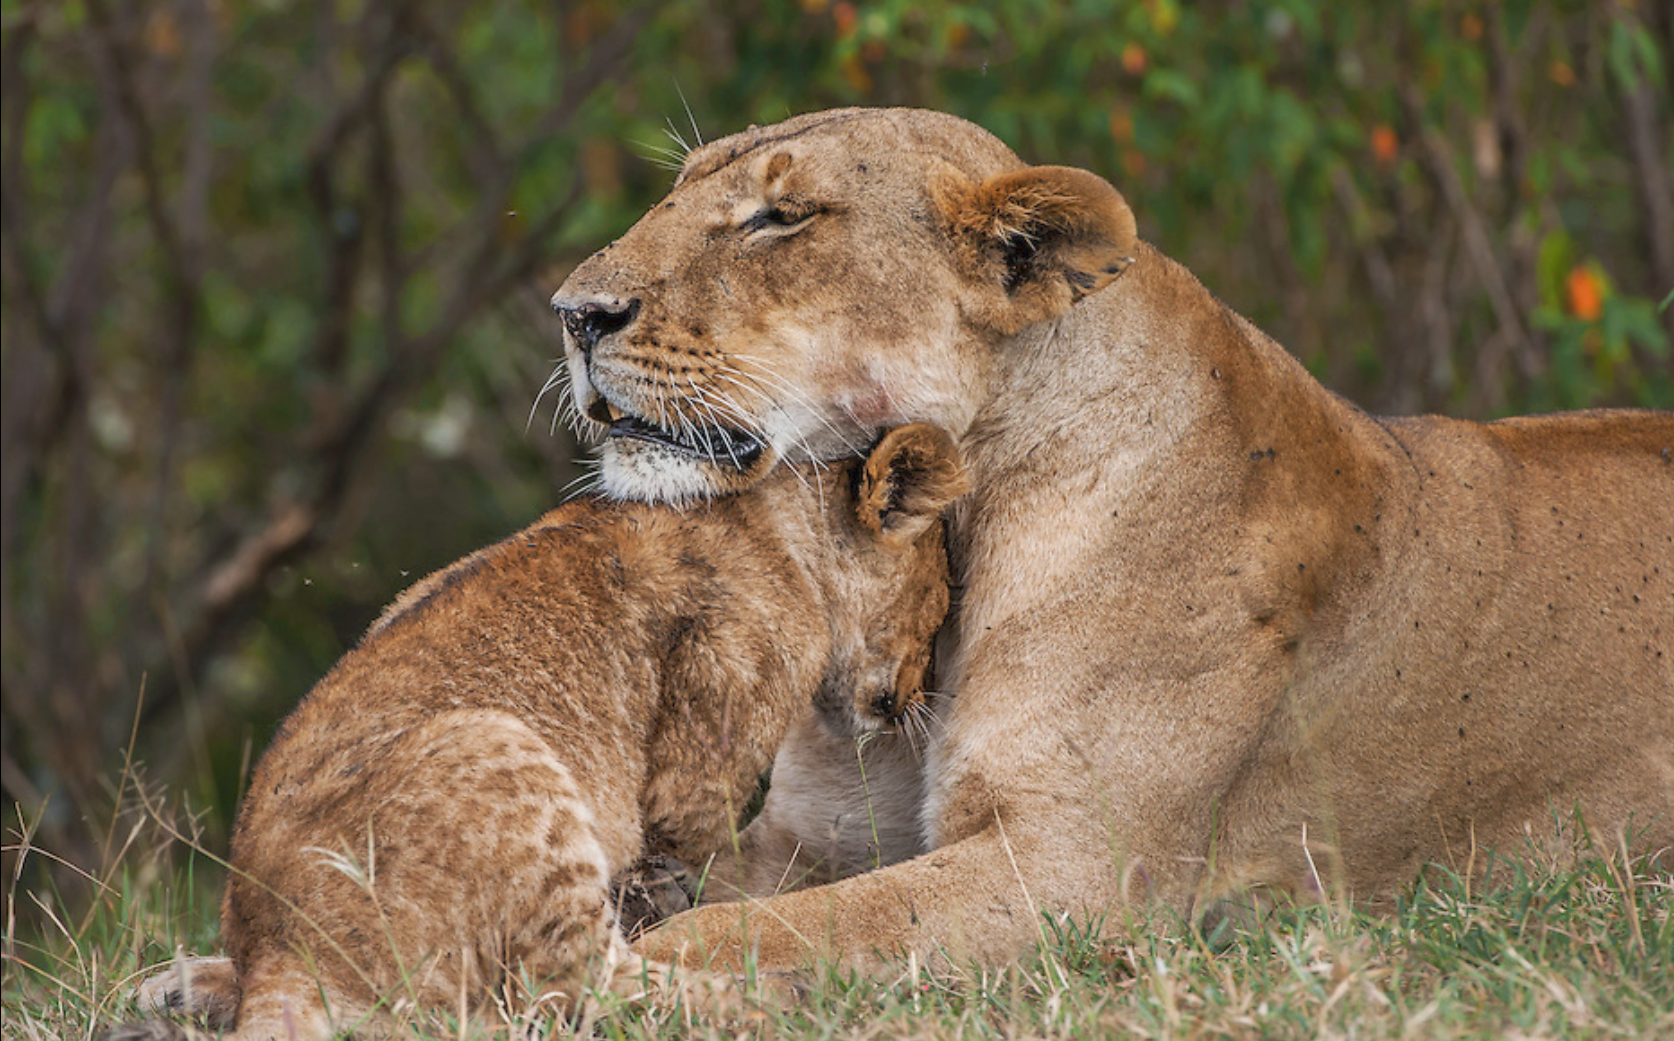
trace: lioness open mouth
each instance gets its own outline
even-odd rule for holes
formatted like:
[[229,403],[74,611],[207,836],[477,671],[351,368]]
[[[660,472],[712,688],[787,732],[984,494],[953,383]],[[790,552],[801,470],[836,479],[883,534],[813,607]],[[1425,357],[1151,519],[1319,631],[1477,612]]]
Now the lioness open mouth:
[[749,470],[760,458],[767,446],[762,439],[746,431],[716,426],[691,425],[676,431],[623,411],[600,397],[590,404],[586,410],[589,417],[606,426],[606,439],[622,438],[642,441],[717,465],[726,465],[741,471]]

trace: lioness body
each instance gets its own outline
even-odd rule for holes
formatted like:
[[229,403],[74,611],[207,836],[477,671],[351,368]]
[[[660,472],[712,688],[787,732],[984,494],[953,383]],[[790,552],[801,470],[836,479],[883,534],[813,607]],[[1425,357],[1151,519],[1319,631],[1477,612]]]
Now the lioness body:
[[855,463],[772,475],[750,493],[683,512],[628,503],[582,502],[559,508],[526,530],[424,580],[399,599],[287,719],[255,771],[234,832],[222,928],[229,961],[198,958],[148,984],[147,999],[166,1008],[206,1012],[218,1027],[236,1018],[236,1039],[324,1039],[345,1028],[382,1034],[402,1007],[478,1012],[498,1002],[513,1016],[570,1004],[589,983],[631,990],[664,981],[660,969],[627,955],[607,886],[648,848],[694,864],[732,844],[737,819],[788,726],[815,701],[892,702],[916,692],[948,600],[938,513],[963,486],[947,435],[920,426],[888,434],[860,474]]
[[[924,856],[825,887],[772,898],[741,935],[735,910],[703,908],[675,919],[636,948],[659,957],[755,954],[768,969],[797,965],[812,951],[862,965],[890,952],[1010,959],[1038,935],[1040,911],[1096,915],[1135,899],[1198,915],[1263,888],[1307,895],[1332,886],[1362,901],[1387,896],[1433,860],[1465,870],[1550,845],[1576,809],[1596,836],[1656,852],[1674,844],[1674,416],[1628,410],[1471,424],[1438,418],[1377,420],[1323,389],[1281,348],[1215,299],[1186,271],[1135,237],[1133,215],[1110,185],[1085,171],[1027,167],[980,128],[934,112],[838,110],[749,131],[696,150],[667,200],[559,289],[577,404],[596,421],[725,423],[784,456],[819,454],[901,420],[932,420],[961,435],[975,491],[958,507],[951,537],[963,604],[942,690],[951,694],[927,770]],[[748,484],[719,460],[712,473],[613,435],[605,444],[605,487],[626,498],[686,497]]]

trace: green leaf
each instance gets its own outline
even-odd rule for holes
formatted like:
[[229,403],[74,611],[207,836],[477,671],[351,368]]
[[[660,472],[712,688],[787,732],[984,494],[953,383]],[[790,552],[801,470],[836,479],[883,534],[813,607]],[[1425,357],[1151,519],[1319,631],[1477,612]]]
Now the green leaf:
[[1644,83],[1661,89],[1664,79],[1659,51],[1654,40],[1643,27],[1619,17],[1612,21],[1606,55],[1606,61],[1612,76],[1619,88],[1625,92],[1636,91]]
[[1180,70],[1153,66],[1146,74],[1144,80],[1144,96],[1153,100],[1174,101],[1187,108],[1196,108],[1201,104],[1202,94],[1195,80]]
[[1561,228],[1550,233],[1542,239],[1537,252],[1536,263],[1536,277],[1539,297],[1543,305],[1556,309],[1562,305],[1564,279],[1575,263],[1575,244],[1569,233]]

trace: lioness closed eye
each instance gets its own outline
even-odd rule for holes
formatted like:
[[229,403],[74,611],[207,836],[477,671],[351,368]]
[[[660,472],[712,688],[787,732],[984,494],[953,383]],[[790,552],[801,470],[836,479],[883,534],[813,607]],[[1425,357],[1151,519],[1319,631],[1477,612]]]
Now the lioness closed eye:
[[[628,953],[612,911],[607,883],[647,849],[695,863],[728,845],[740,811],[789,724],[812,710],[816,691],[848,690],[855,703],[914,696],[949,600],[939,513],[964,487],[961,465],[946,434],[919,424],[887,433],[867,460],[774,473],[749,493],[685,511],[589,501],[557,509],[526,530],[425,579],[397,600],[288,718],[256,769],[235,831],[221,928],[228,959],[189,959],[147,984],[141,1000],[169,1009],[200,1010],[238,1041],[321,1039],[350,1028],[360,1037],[389,1031],[402,1007],[482,1010],[500,1001],[512,1015],[570,1003],[588,982],[630,992],[663,974]],[[167,1029],[153,1024],[114,1030],[108,1038],[167,1037]]]
[[949,540],[963,599],[939,687],[949,698],[927,759],[924,855],[826,886],[774,896],[746,919],[734,908],[695,908],[646,935],[634,948],[647,956],[792,969],[814,954],[865,967],[891,954],[1012,959],[1038,936],[1040,912],[1116,921],[1129,900],[1197,919],[1273,892],[1307,899],[1328,885],[1365,902],[1395,894],[1432,861],[1466,869],[1573,845],[1553,824],[1580,818],[1609,847],[1649,853],[1674,849],[1674,415],[1618,410],[1473,423],[1437,418],[1375,418],[1325,390],[1292,357],[1137,234],[1135,216],[1114,186],[1088,170],[1027,165],[984,129],[933,111],[844,109],[748,130],[693,150],[664,200],[558,289],[573,393],[587,425],[604,435],[604,484],[617,496],[680,500],[746,487],[774,460],[826,455],[899,422],[933,421],[961,439],[974,488],[956,509]]

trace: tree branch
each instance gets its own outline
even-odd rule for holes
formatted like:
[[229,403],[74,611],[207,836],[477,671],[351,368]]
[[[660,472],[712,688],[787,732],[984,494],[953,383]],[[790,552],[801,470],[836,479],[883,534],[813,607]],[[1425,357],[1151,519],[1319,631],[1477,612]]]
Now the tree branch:
[[451,341],[471,317],[532,273],[548,250],[547,242],[581,198],[580,178],[573,179],[565,197],[550,208],[508,252],[499,231],[515,176],[515,160],[565,126],[626,56],[650,12],[641,9],[623,17],[589,49],[587,60],[565,72],[558,100],[534,123],[535,129],[502,162],[473,207],[447,235],[472,243],[466,260],[457,267],[457,281],[430,329],[414,337],[399,326],[399,289],[405,270],[396,233],[400,186],[389,160],[395,154],[387,125],[379,132],[381,96],[401,58],[414,52],[400,33],[391,33],[359,92],[329,120],[312,151],[310,178],[318,208],[326,209],[333,198],[330,158],[338,155],[362,121],[373,129],[370,183],[387,207],[376,221],[385,305],[383,324],[388,361],[330,426],[309,440],[315,480],[309,493],[276,506],[265,522],[210,569],[211,577],[186,601],[192,605],[181,628],[180,648],[191,674],[155,677],[148,690],[144,721],[151,727],[175,711],[183,682],[192,682],[259,602],[269,574],[319,544],[321,527],[334,515],[361,470],[389,416],[411,387],[428,378]]
[[1449,209],[1459,222],[1466,253],[1479,282],[1487,294],[1498,325],[1506,335],[1489,339],[1481,353],[1495,356],[1488,359],[1488,371],[1499,371],[1505,353],[1512,352],[1518,361],[1521,376],[1531,380],[1544,372],[1544,363],[1531,332],[1518,309],[1504,273],[1499,264],[1482,215],[1473,205],[1455,167],[1450,147],[1444,137],[1424,122],[1422,101],[1415,87],[1409,83],[1403,91],[1403,97],[1410,121],[1427,167]]
[[[1674,288],[1674,190],[1662,156],[1670,137],[1660,124],[1657,96],[1648,82],[1641,82],[1635,89],[1621,91],[1629,147],[1643,218],[1642,225],[1646,239],[1646,247],[1653,284],[1652,294],[1657,300]],[[1674,306],[1663,312],[1662,319],[1670,340],[1674,345]],[[1640,357],[1641,365],[1652,364],[1648,354]]]

